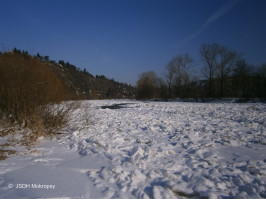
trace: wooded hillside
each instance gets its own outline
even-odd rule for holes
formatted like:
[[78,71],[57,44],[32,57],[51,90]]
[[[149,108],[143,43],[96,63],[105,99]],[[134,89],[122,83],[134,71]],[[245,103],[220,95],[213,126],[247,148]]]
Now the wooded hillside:
[[[60,60],[57,62],[49,59],[49,56],[41,56],[38,52],[35,56],[30,55],[25,51],[18,50],[15,48],[9,52],[1,53],[2,58],[9,56],[12,61],[15,67],[18,57],[21,61],[20,62],[24,62],[28,59],[32,60],[32,62],[36,62],[41,63],[48,68],[50,68],[61,81],[64,86],[65,92],[65,97],[67,100],[82,99],[106,99],[117,98],[121,99],[126,98],[135,98],[135,88],[127,83],[122,83],[118,82],[113,79],[109,79],[103,75],[98,75],[94,76],[85,69],[82,70],[74,65],[64,61]],[[19,68],[19,63],[17,63],[18,65]]]

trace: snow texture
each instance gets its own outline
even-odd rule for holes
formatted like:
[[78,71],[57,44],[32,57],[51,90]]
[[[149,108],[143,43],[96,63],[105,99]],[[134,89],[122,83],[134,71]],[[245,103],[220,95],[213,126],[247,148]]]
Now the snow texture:
[[[37,147],[35,153],[27,156],[14,156],[0,162],[0,198],[158,198],[266,198],[266,114],[266,105],[262,103],[247,103],[243,104],[231,103],[194,103],[172,102],[150,102],[111,100],[103,100],[101,101],[83,101],[81,107],[73,112],[69,129],[65,130],[67,134],[61,136],[59,140],[42,140],[41,144]],[[31,184],[54,185],[55,189],[33,188]],[[15,188],[18,184],[28,184],[27,188]]]

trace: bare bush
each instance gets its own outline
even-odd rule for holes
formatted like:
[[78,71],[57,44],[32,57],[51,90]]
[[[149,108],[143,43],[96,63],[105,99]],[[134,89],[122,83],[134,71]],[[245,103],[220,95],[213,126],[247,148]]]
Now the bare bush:
[[65,102],[60,104],[54,105],[46,105],[41,107],[40,110],[40,115],[42,119],[42,122],[46,131],[48,135],[52,134],[56,134],[60,133],[59,131],[66,126],[69,120],[69,114],[74,110],[80,107],[80,102],[76,102],[72,101],[74,102]]
[[9,152],[8,147],[17,145],[30,146],[35,143],[38,137],[51,135],[57,133],[67,124],[69,115],[70,112],[78,107],[78,103],[72,102],[61,102],[67,99],[64,86],[56,74],[49,68],[48,64],[35,59],[28,55],[26,56],[12,52],[0,54],[0,120],[1,124],[0,137],[10,138],[4,143],[0,145],[1,155],[4,159],[6,153]]
[[50,103],[58,103],[65,98],[64,94],[65,90],[63,85],[60,80],[49,68],[49,67],[37,60],[30,57],[26,58],[20,55],[14,54],[5,53],[0,56],[0,94],[1,98],[0,103],[0,110],[2,114],[10,116],[13,121],[17,121],[22,122],[25,117],[30,116],[35,113],[37,108],[41,105],[44,105]]

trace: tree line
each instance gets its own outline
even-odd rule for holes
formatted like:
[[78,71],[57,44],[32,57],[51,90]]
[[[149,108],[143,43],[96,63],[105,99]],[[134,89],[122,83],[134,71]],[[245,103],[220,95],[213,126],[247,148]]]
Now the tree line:
[[148,99],[161,98],[165,99],[174,98],[193,98],[197,99],[222,98],[229,97],[249,99],[250,98],[266,98],[266,63],[256,66],[250,64],[237,52],[217,43],[213,43],[211,44],[203,44],[200,48],[200,54],[202,66],[200,76],[204,78],[201,78],[193,76],[191,71],[194,64],[194,59],[188,54],[181,54],[171,59],[165,67],[165,73],[164,77],[157,76],[155,72],[151,71],[142,73],[137,82],[137,93],[136,95],[138,99]]

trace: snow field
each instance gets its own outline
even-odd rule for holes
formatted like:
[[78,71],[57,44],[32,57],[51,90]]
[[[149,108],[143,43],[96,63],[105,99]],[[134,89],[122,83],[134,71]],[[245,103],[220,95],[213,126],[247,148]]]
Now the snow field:
[[[72,113],[71,120],[68,128],[62,131],[66,133],[57,140],[49,141],[44,139],[33,154],[26,156],[15,156],[0,162],[0,198],[158,198],[266,198],[266,123],[266,104],[206,103],[157,102],[146,102],[123,100],[104,100],[100,101],[83,101],[81,107]],[[56,185],[54,190],[39,190],[33,189],[23,190],[6,187],[10,184],[14,185],[18,183]],[[119,105],[111,108],[120,108],[118,109],[108,109],[108,105]]]
[[[211,198],[265,198],[266,176],[266,136],[266,106],[262,104],[241,104],[219,103],[206,104],[196,103],[177,103],[122,101],[85,101],[82,106],[87,107],[92,114],[92,125],[87,127],[78,116],[82,116],[82,109],[76,111],[73,123],[77,123],[77,127],[82,127],[61,141],[69,145],[70,149],[77,151],[83,156],[100,155],[110,161],[109,165],[103,166],[99,169],[88,170],[88,175],[96,187],[100,189],[105,198],[192,198],[196,197]],[[100,109],[104,106],[125,103],[124,108],[118,109]]]

